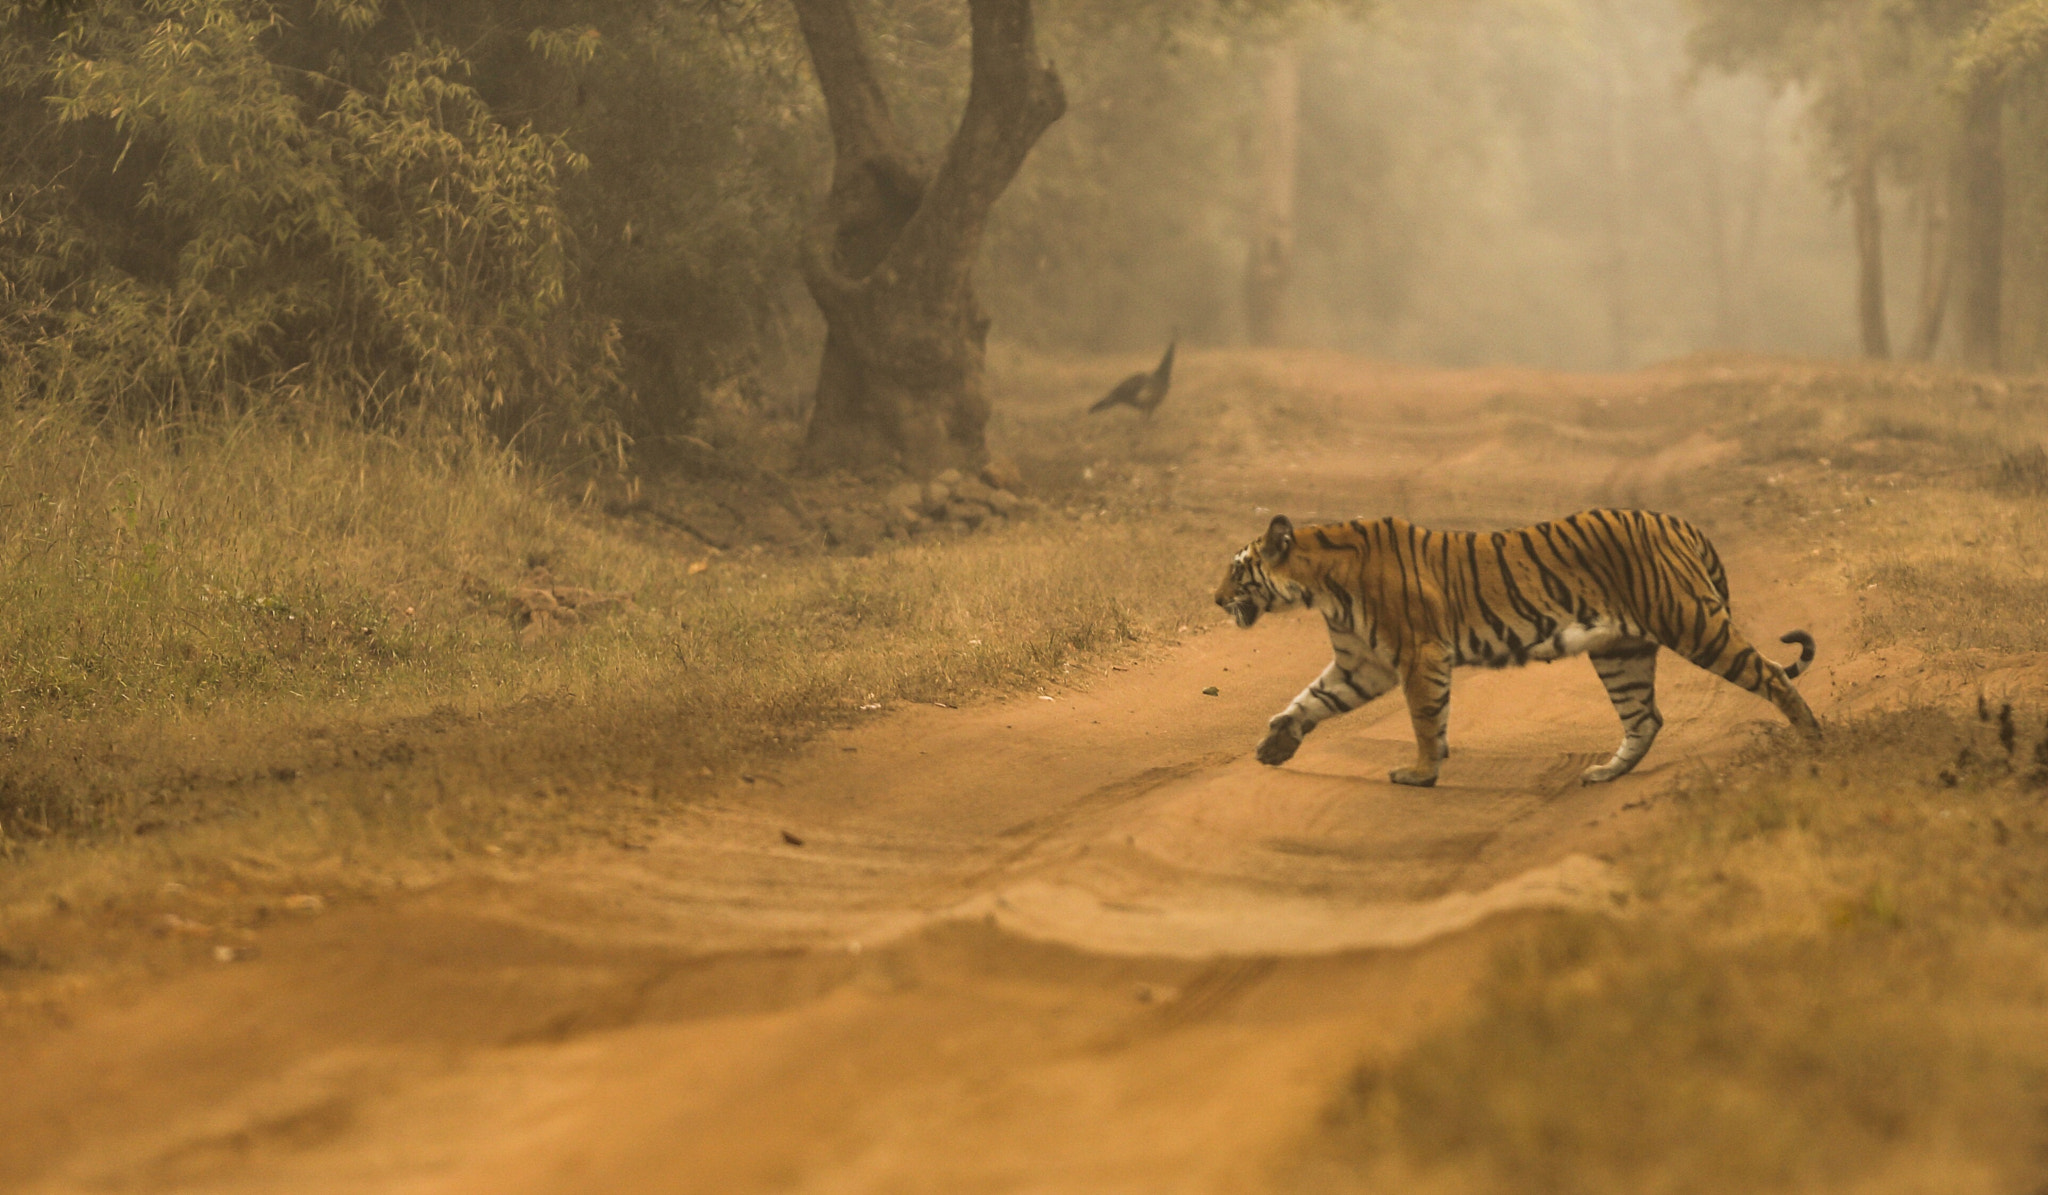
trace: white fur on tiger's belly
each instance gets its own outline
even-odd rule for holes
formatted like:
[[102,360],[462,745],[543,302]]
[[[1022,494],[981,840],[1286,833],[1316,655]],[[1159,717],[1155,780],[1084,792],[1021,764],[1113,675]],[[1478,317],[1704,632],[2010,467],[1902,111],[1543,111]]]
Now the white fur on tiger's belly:
[[1599,619],[1590,627],[1575,623],[1561,629],[1550,638],[1531,646],[1527,652],[1529,659],[1548,661],[1577,655],[1590,650],[1598,650],[1626,637],[1614,619]]

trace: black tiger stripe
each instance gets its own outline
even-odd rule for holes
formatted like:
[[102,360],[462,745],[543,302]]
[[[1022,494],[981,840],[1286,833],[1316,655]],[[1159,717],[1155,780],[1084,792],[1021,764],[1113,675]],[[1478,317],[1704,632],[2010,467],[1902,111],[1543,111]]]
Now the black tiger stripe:
[[[1772,700],[1794,723],[1810,729],[1817,725],[1790,682],[1815,656],[1811,637],[1797,630],[1781,640],[1802,647],[1800,659],[1782,669],[1759,654],[1732,625],[1726,567],[1709,538],[1686,519],[1650,511],[1592,510],[1517,529],[1483,534],[1422,529],[1392,516],[1295,530],[1285,519],[1275,519],[1266,536],[1240,552],[1216,600],[1249,626],[1260,612],[1304,606],[1322,613],[1341,658],[1272,722],[1276,728],[1258,754],[1265,763],[1283,762],[1318,721],[1356,708],[1396,683],[1406,691],[1418,741],[1418,765],[1395,773],[1405,783],[1431,783],[1444,749],[1452,667],[1475,663],[1497,667],[1588,652],[1627,733],[1613,760],[1586,773],[1589,780],[1608,780],[1635,766],[1663,723],[1655,705],[1654,678],[1659,647]],[[1376,660],[1362,682],[1352,664]]]

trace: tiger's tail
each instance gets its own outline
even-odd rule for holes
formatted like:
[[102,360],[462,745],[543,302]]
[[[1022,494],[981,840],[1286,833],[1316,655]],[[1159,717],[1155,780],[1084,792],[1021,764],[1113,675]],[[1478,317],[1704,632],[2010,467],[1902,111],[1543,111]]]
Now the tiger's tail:
[[1784,672],[1787,678],[1797,678],[1811,663],[1817,654],[1814,639],[1805,630],[1794,630],[1782,636],[1779,642],[1799,645],[1802,650],[1799,659],[1784,668]]

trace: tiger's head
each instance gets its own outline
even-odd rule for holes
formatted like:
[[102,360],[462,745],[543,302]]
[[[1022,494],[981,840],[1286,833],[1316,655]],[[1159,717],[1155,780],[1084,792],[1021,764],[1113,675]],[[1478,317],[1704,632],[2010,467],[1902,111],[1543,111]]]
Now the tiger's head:
[[1214,599],[1219,607],[1230,613],[1240,628],[1250,628],[1262,613],[1284,611],[1307,603],[1308,592],[1306,588],[1280,571],[1293,553],[1295,544],[1294,528],[1286,516],[1275,516],[1262,538],[1247,545],[1233,557],[1226,575],[1216,591]]

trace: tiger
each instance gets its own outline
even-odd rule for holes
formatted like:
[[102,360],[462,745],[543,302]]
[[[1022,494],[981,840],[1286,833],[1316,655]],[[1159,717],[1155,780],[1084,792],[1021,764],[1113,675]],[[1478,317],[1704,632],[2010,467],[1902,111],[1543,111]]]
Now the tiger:
[[1295,528],[1286,515],[1275,516],[1263,535],[1235,554],[1213,600],[1244,629],[1264,615],[1303,606],[1322,613],[1333,645],[1333,662],[1269,722],[1256,758],[1270,767],[1286,763],[1316,726],[1399,686],[1405,696],[1417,744],[1415,763],[1389,773],[1396,784],[1432,787],[1449,752],[1448,719],[1452,668],[1467,665],[1502,667],[1587,654],[1622,722],[1623,739],[1611,758],[1582,772],[1581,783],[1602,783],[1627,774],[1647,754],[1663,724],[1653,691],[1659,647],[1772,702],[1795,727],[1817,737],[1820,725],[1791,682],[1815,659],[1814,638],[1799,629],[1779,639],[1802,648],[1799,659],[1785,668],[1762,656],[1733,626],[1725,570],[1713,545],[1697,527],[1682,518],[1644,510],[1596,509],[1516,529],[1486,533],[1425,530],[1397,517]]

